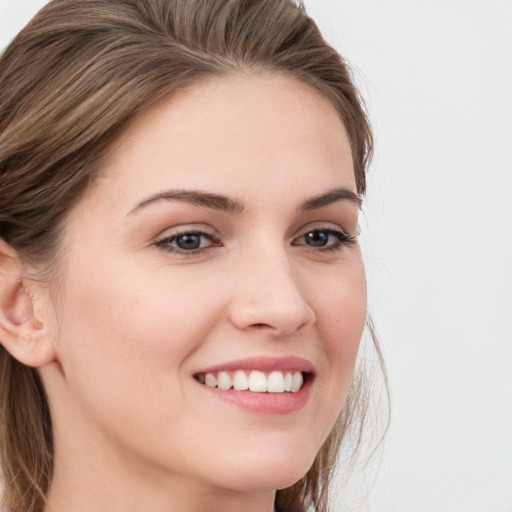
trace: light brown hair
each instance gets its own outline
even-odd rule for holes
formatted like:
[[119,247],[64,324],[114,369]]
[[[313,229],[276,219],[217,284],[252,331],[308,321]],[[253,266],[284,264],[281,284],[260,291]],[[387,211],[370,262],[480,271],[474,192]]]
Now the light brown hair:
[[[292,0],[55,0],[44,7],[7,48],[0,59],[0,236],[26,261],[40,270],[40,275],[49,280],[55,271],[63,225],[66,215],[99,173],[103,157],[131,118],[173,91],[239,70],[283,73],[310,85],[330,100],[344,122],[351,146],[358,194],[365,194],[365,174],[372,152],[372,133],[348,67],[339,54],[323,40],[314,22]],[[2,502],[7,512],[40,512],[51,482],[53,467],[51,411],[37,370],[21,364],[0,346],[0,455],[5,488]],[[326,512],[330,479],[340,444],[349,429],[356,426],[358,445],[367,404],[360,382],[356,381],[337,423],[306,476],[292,487],[277,492],[276,509],[283,512],[304,512],[310,504],[319,512]]]

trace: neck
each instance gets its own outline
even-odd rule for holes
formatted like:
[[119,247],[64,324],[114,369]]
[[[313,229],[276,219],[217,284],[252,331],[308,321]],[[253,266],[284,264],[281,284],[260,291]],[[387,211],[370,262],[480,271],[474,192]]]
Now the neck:
[[243,491],[220,487],[194,478],[170,473],[164,469],[148,464],[141,463],[140,459],[131,461],[121,454],[110,451],[105,446],[83,443],[81,449],[76,450],[76,447],[55,445],[55,463],[54,474],[46,506],[43,512],[140,512],[140,510],[150,510],[154,512],[176,512],[185,510],[189,512],[240,512],[274,512],[275,490]]
[[105,467],[106,471],[95,471],[92,479],[90,473],[87,478],[79,478],[85,474],[74,467],[75,475],[57,470],[50,491],[44,512],[123,512],[140,512],[140,510],[150,510],[154,512],[176,512],[185,510],[189,512],[241,512],[274,512],[275,491],[243,492],[217,488],[181,478],[169,477],[165,486],[156,485],[138,477],[114,475]]
[[186,452],[181,465],[176,460],[169,467],[164,459],[146,458],[140,450],[128,449],[120,438],[113,438],[109,432],[98,426],[88,417],[81,417],[83,411],[70,400],[65,412],[58,408],[68,397],[62,392],[53,405],[54,418],[53,422],[55,449],[53,478],[44,512],[139,512],[146,509],[155,512],[203,512],[207,510],[211,512],[274,512],[275,491],[248,479],[226,484],[225,479],[217,477],[224,461],[218,459],[217,466],[204,471],[198,476],[196,467],[187,468]]

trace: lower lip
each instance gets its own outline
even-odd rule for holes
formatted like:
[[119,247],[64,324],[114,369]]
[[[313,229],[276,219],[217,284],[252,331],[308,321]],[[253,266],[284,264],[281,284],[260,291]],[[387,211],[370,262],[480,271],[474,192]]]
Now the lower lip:
[[295,392],[273,393],[262,393],[246,391],[227,390],[221,390],[198,383],[204,390],[212,396],[222,401],[229,403],[255,413],[274,415],[279,415],[288,414],[304,408],[308,401],[313,380],[312,376],[309,376],[299,391]]

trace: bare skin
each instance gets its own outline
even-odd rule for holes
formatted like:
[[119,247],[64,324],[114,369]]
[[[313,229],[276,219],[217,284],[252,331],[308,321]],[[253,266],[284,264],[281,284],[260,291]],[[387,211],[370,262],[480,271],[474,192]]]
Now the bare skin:
[[[273,511],[275,489],[292,485],[307,472],[340,412],[349,389],[366,313],[366,287],[363,263],[355,237],[359,211],[350,148],[342,121],[328,101],[306,86],[280,75],[232,75],[170,96],[133,122],[116,146],[99,179],[74,208],[67,219],[58,286],[58,300],[52,302],[51,288],[25,283],[36,325],[31,343],[44,348],[32,364],[39,367],[53,410],[56,452],[55,473],[45,512],[136,512]],[[292,357],[307,361],[314,370],[307,372],[308,393],[297,410],[288,411],[288,395],[274,400],[272,413],[225,400],[197,379],[203,369],[257,356],[282,362]]]

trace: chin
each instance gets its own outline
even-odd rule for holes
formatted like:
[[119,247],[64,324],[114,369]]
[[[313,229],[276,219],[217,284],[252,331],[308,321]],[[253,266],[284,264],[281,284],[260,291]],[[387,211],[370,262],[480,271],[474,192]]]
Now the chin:
[[282,489],[291,486],[304,477],[313,464],[316,453],[307,453],[306,449],[297,453],[289,454],[284,456],[280,454],[264,453],[261,460],[249,460],[242,456],[240,466],[224,472],[225,483],[229,482],[228,487],[241,492],[245,492]]

